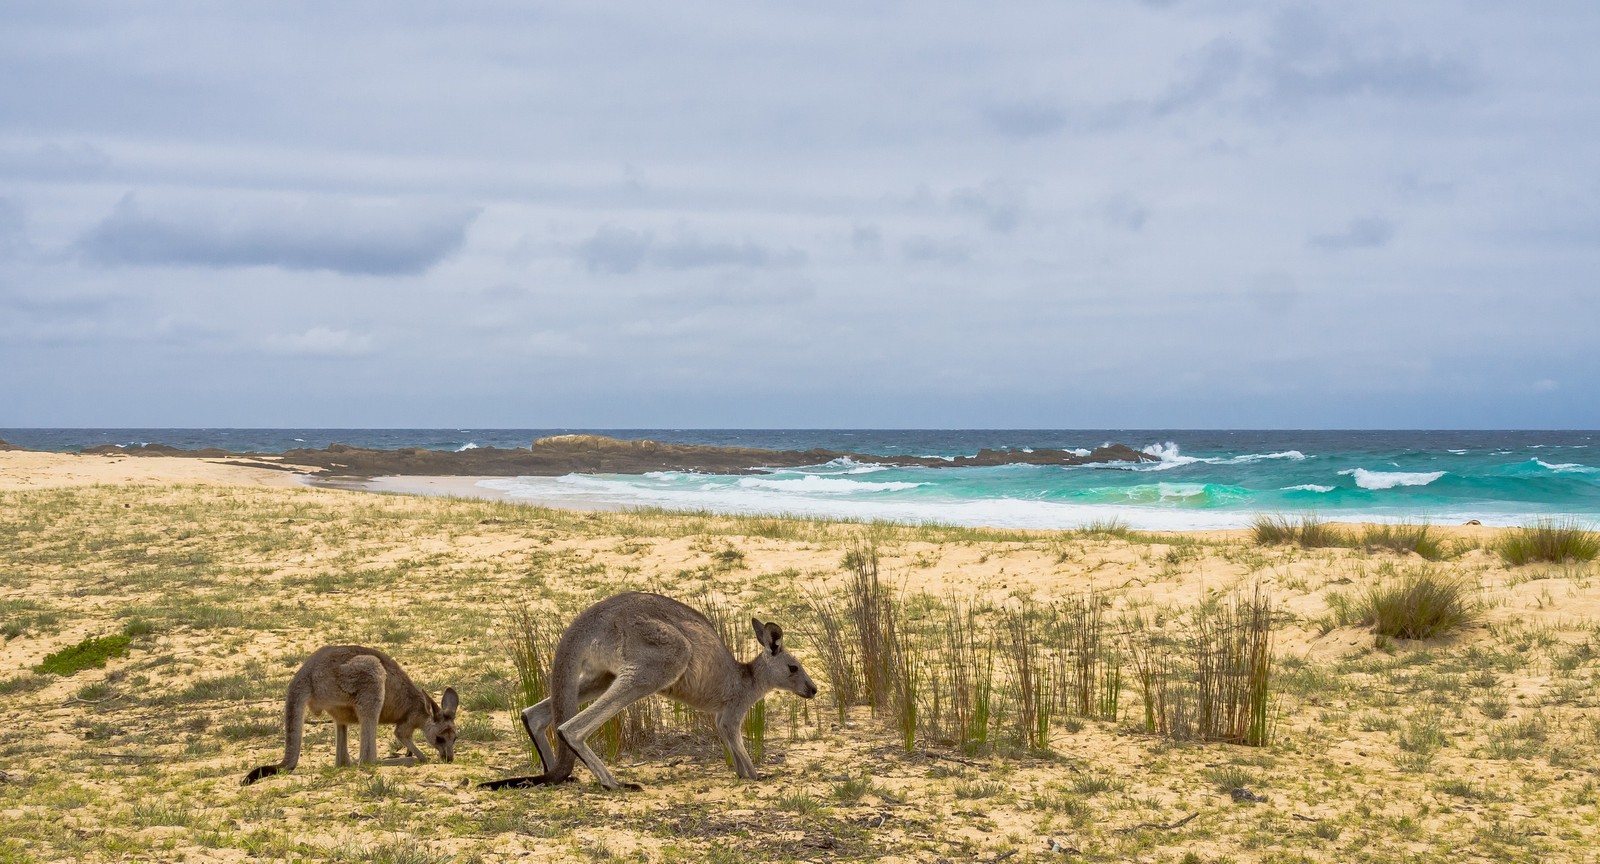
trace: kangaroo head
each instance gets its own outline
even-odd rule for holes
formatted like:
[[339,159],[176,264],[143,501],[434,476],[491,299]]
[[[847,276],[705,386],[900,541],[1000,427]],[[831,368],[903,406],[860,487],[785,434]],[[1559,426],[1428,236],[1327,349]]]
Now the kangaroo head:
[[431,717],[422,725],[422,731],[428,743],[436,749],[444,762],[453,762],[454,745],[456,737],[455,717],[459,701],[458,693],[452,688],[448,688],[443,692],[439,705],[432,706]]
[[771,622],[763,623],[752,617],[751,622],[757,638],[764,650],[750,664],[758,682],[765,685],[767,689],[783,689],[807,699],[813,698],[819,689],[805,671],[799,661],[785,649],[782,642],[783,632],[780,626]]

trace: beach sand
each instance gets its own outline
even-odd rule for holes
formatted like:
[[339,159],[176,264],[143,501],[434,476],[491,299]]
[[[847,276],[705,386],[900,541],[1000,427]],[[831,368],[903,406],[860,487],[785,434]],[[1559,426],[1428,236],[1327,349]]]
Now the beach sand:
[[[469,478],[407,478],[374,487],[423,497],[309,487],[291,473],[188,458],[84,456],[0,451],[0,860],[388,860],[1385,861],[1401,859],[1591,860],[1600,758],[1600,592],[1591,563],[1508,567],[1489,548],[1497,529],[1438,527],[1452,554],[1437,564],[1395,551],[1256,545],[1245,531],[1125,536],[880,526],[703,515],[555,510],[507,504]],[[923,737],[908,755],[889,719],[862,707],[834,711],[806,599],[847,585],[845,559],[865,543],[878,552],[885,583],[925,604],[1073,603],[1093,590],[1108,616],[1164,610],[1173,619],[1260,586],[1275,609],[1273,739],[1267,747],[1172,741],[1142,731],[1136,674],[1127,666],[1117,719],[1057,716],[1046,753],[999,747],[971,754]],[[704,735],[668,734],[610,760],[620,779],[644,783],[644,793],[603,794],[580,768],[575,785],[510,793],[484,793],[467,784],[530,770],[506,644],[517,607],[547,616],[553,632],[587,601],[626,588],[649,588],[789,625],[796,651],[825,690],[815,702],[769,695],[765,782],[739,782]],[[328,722],[312,720],[299,771],[242,789],[238,778],[281,755],[281,691],[299,662],[320,644],[367,643],[389,650],[426,689],[457,686],[464,704],[455,764],[335,771]],[[1484,609],[1476,622],[1439,640],[1379,642],[1368,627],[1338,619],[1340,604],[1395,575],[1421,569],[1469,580]],[[66,678],[31,671],[47,655],[94,636],[133,634],[128,654]],[[1235,801],[1230,783],[1265,800]]]

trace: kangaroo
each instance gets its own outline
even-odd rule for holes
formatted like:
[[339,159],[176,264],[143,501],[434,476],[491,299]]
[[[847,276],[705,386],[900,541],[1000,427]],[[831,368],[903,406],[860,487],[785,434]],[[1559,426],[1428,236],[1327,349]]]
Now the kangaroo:
[[[567,782],[576,759],[580,758],[599,783],[612,791],[622,787],[585,741],[608,720],[636,702],[656,692],[714,717],[716,729],[741,778],[755,779],[759,776],[742,740],[741,723],[748,710],[769,691],[782,688],[809,700],[819,691],[798,661],[783,648],[781,627],[752,618],[750,623],[763,650],[749,662],[737,661],[704,614],[680,602],[657,594],[630,592],[604,599],[578,615],[568,627],[556,647],[549,679],[550,697],[521,711],[522,723],[537,748],[545,773],[539,776],[506,778],[481,785],[495,789]],[[553,754],[545,732],[553,726],[558,734],[559,755]]]
[[268,776],[294,770],[299,760],[306,713],[326,713],[334,720],[336,735],[336,766],[348,766],[347,729],[350,724],[359,724],[361,764],[377,763],[377,728],[380,723],[395,723],[395,737],[418,763],[427,760],[411,740],[417,728],[445,762],[452,762],[456,734],[455,717],[459,699],[455,690],[447,687],[438,703],[416,685],[390,656],[376,649],[350,645],[320,647],[303,663],[288,685],[284,714],[286,741],[283,761],[254,768],[241,782],[246,786]]

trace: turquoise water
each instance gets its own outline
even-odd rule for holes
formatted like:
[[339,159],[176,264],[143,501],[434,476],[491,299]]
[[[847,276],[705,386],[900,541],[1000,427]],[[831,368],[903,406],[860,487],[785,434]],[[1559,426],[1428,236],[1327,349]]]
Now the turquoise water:
[[475,446],[521,447],[541,435],[585,431],[627,438],[787,449],[827,448],[883,455],[969,455],[982,448],[1084,449],[1115,441],[1140,448],[1161,459],[1153,463],[1071,468],[1028,466],[937,469],[896,468],[860,461],[734,477],[681,473],[485,479],[482,485],[520,499],[580,506],[651,506],[744,513],[774,513],[1012,527],[1071,527],[1114,517],[1148,530],[1245,527],[1258,515],[1314,512],[1325,519],[1453,523],[1476,519],[1491,525],[1515,525],[1547,517],[1600,525],[1600,432],[1575,431],[897,430],[237,430],[0,430],[0,439],[39,449],[71,450],[102,443],[160,443],[192,448],[211,446],[267,452],[339,442],[373,447],[421,447],[454,450]]

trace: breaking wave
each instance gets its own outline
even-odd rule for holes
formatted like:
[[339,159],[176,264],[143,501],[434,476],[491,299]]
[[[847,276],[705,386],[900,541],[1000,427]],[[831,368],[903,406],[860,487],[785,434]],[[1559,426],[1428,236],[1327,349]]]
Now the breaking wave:
[[1443,477],[1447,472],[1442,471],[1432,472],[1388,472],[1372,471],[1362,468],[1340,470],[1340,476],[1352,476],[1357,486],[1366,490],[1378,491],[1407,486],[1425,486]]

